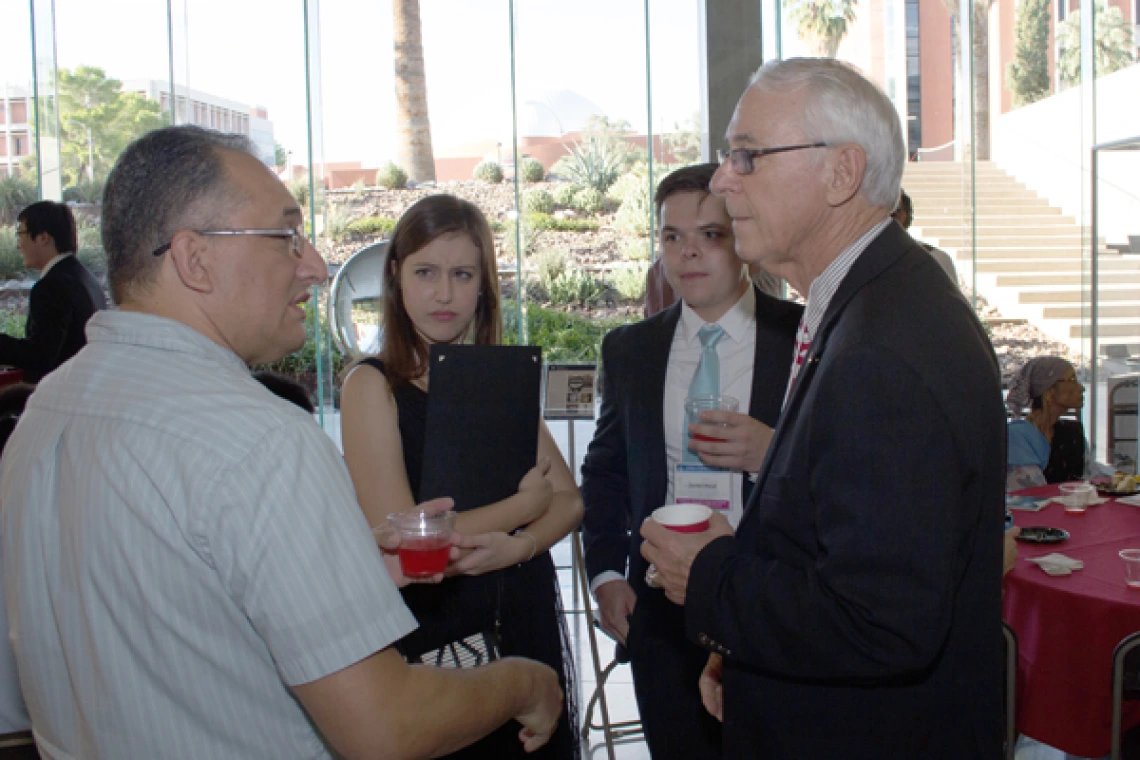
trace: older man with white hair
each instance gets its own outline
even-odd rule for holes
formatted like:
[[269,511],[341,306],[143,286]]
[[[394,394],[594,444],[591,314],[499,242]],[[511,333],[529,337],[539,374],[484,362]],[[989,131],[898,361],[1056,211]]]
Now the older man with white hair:
[[812,758],[996,758],[1002,755],[1000,596],[1003,515],[1004,423],[998,366],[986,335],[966,302],[931,257],[889,217],[898,196],[905,153],[899,117],[883,93],[847,64],[825,59],[798,59],[764,65],[740,100],[726,135],[730,145],[711,187],[725,197],[740,255],[787,279],[807,299],[783,410],[762,470],[735,535],[717,515],[706,533],[681,535],[646,521],[642,553],[659,569],[655,579],[671,600],[684,605],[688,635],[712,653],[701,684],[706,707],[723,720],[725,757]]
[[272,361],[303,346],[309,288],[327,277],[326,264],[305,237],[301,208],[242,138],[182,125],[153,131],[126,148],[107,180],[102,221],[112,292],[119,310],[99,312],[87,325],[87,348],[41,383],[4,454],[2,488],[3,580],[17,667],[39,751],[47,758],[422,758],[457,750],[515,717],[522,725],[519,738],[532,751],[548,740],[561,712],[557,674],[541,663],[513,658],[465,671],[408,665],[392,644],[416,627],[360,511],[348,472],[335,446],[304,411],[274,396],[250,375],[247,365]]

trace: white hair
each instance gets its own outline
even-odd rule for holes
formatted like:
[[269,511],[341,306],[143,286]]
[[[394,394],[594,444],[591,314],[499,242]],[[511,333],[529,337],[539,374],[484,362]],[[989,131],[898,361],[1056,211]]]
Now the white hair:
[[853,143],[861,146],[866,156],[866,166],[860,192],[870,204],[893,210],[898,202],[906,151],[899,115],[885,94],[851,65],[829,58],[794,58],[782,61],[771,61],[757,70],[750,80],[750,86],[762,91],[786,93],[804,88],[809,96],[800,119],[806,139],[830,144]]

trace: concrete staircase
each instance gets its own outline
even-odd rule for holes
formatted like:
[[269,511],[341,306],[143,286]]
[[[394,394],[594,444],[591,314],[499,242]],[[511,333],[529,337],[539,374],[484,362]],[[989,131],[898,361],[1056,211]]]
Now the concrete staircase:
[[[1076,222],[990,162],[979,162],[976,171],[976,228],[972,231],[967,197],[969,177],[965,165],[949,162],[907,163],[902,184],[914,202],[915,215],[911,234],[948,252],[954,259],[960,277],[968,286],[974,273],[973,252],[976,240],[978,292],[1006,318],[1022,318],[1079,353],[1086,353],[1089,324],[1089,260],[1083,256],[1082,228]],[[1140,353],[1140,257],[1123,256],[1105,246],[1100,240],[1099,337],[1101,354]]]

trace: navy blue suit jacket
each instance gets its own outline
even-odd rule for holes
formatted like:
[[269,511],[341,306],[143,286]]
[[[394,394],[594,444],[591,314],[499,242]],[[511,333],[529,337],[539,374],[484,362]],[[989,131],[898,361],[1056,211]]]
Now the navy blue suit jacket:
[[988,338],[968,304],[935,261],[895,223],[891,223],[857,260],[832,300],[777,428],[763,468],[735,537],[712,541],[693,562],[684,610],[689,638],[724,657],[724,757],[807,760],[840,758],[997,758],[1001,756],[1001,587],[1005,430],[998,364]]

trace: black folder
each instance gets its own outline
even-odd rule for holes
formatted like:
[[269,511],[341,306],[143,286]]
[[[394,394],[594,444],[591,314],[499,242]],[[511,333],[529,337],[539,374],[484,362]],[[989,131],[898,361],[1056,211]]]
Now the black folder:
[[420,495],[421,501],[443,496],[454,498],[456,511],[483,506],[514,495],[523,476],[536,464],[540,415],[541,347],[433,344],[430,351],[430,383]]

